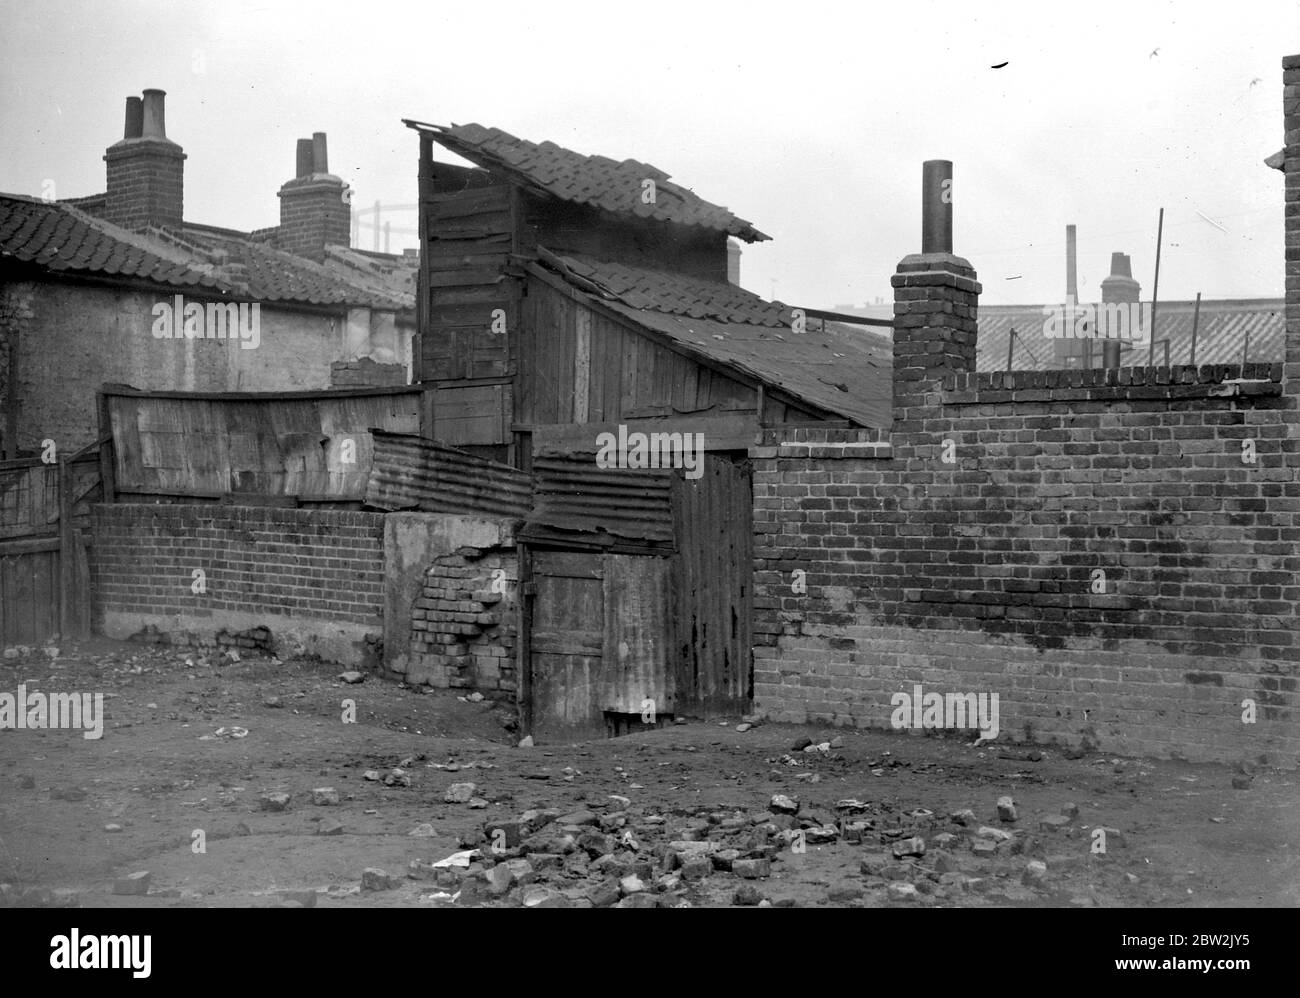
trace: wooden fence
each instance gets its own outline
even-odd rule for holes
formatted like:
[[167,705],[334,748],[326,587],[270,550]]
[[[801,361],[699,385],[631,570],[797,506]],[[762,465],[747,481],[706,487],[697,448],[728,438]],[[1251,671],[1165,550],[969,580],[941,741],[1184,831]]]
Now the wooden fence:
[[100,494],[98,445],[93,445],[78,454],[47,463],[38,458],[0,461],[0,645],[40,644],[57,635],[84,637],[90,630],[90,593],[87,551],[89,506]]

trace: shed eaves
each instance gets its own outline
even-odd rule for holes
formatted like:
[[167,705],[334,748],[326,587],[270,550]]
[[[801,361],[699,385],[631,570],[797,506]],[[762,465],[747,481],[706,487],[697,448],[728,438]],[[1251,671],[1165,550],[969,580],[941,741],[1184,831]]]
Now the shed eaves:
[[[752,243],[771,238],[724,207],[707,202],[692,191],[672,182],[666,172],[649,164],[630,159],[618,161],[603,156],[582,154],[548,141],[538,144],[523,140],[501,130],[476,124],[441,126],[406,121],[408,125],[431,134],[441,145],[485,169],[504,173],[519,181],[560,199],[612,212],[716,230]],[[654,181],[654,203],[643,202],[646,180]]]
[[802,334],[791,329],[792,308],[776,302],[768,302],[737,286],[574,256],[561,256],[542,250],[541,259],[578,289],[599,298],[605,306],[642,326],[669,337],[684,348],[862,426],[884,429],[892,423],[892,341],[865,328],[809,320]]

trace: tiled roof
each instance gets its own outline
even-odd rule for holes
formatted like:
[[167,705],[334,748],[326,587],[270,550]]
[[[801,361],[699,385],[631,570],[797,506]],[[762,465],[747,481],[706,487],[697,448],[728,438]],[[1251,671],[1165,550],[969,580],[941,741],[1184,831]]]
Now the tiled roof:
[[414,309],[414,294],[402,294],[373,276],[350,272],[344,263],[321,264],[249,239],[198,226],[185,225],[181,234],[184,240],[209,253],[215,251],[223,255],[222,267],[246,287],[248,296],[261,301],[294,301],[320,305],[337,305],[367,307],[391,310]]
[[69,204],[46,202],[22,196],[0,194],[0,258],[33,265],[51,272],[136,281],[270,302],[363,307],[398,310],[414,308],[414,295],[403,291],[397,282],[386,287],[374,274],[349,274],[346,261],[327,267],[252,241],[239,232],[187,225],[177,233],[169,230],[130,231],[94,217]]
[[[479,124],[441,126],[406,123],[431,134],[440,144],[482,168],[501,173],[563,200],[618,213],[711,229],[752,242],[771,238],[725,208],[701,199],[691,191],[671,182],[668,174],[652,165],[629,159],[620,162],[600,155],[585,155],[548,142],[536,144]],[[653,204],[642,203],[643,181],[654,180],[655,199]]]
[[160,247],[149,246],[147,241],[94,218],[73,207],[15,195],[0,195],[0,258],[36,265],[51,271],[132,278],[175,287],[224,290],[223,283],[182,254]]
[[574,256],[559,256],[543,251],[541,259],[577,288],[600,298],[608,307],[647,328],[665,335],[686,348],[864,427],[887,428],[892,420],[891,340],[861,327],[807,320],[805,333],[797,334],[791,330],[792,309],[731,285]]
[[[1202,300],[1197,328],[1196,365],[1242,363],[1242,353],[1249,333],[1249,362],[1276,362],[1284,360],[1285,301],[1281,299]],[[1016,370],[1047,370],[1060,365],[1054,362],[1053,341],[1044,336],[1044,305],[981,306],[978,311],[977,370],[984,371],[1006,370],[1009,333],[1013,326],[1017,332],[1012,368]],[[1164,364],[1164,349],[1159,341],[1170,337],[1170,364],[1190,364],[1191,335],[1195,310],[1195,301],[1162,301],[1157,304],[1155,363]],[[1145,366],[1149,349],[1145,346],[1123,350],[1121,366]],[[1099,341],[1093,348],[1100,351]]]

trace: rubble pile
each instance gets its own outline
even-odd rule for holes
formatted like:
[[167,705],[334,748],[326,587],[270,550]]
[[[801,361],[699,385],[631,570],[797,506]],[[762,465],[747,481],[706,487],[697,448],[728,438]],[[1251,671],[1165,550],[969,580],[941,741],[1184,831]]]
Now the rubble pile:
[[[617,797],[572,811],[534,808],[508,819],[488,819],[473,836],[462,837],[463,850],[439,862],[411,861],[407,879],[421,882],[423,900],[441,904],[540,907],[688,907],[720,900],[744,906],[792,906],[794,899],[778,897],[782,865],[794,866],[809,849],[840,848],[857,871],[828,888],[828,901],[839,904],[936,903],[968,893],[988,895],[992,904],[1046,898],[1061,868],[1076,868],[1089,859],[1086,827],[1073,825],[1078,809],[1070,803],[1029,828],[1009,827],[1020,819],[1009,796],[989,805],[986,817],[965,809],[941,815],[924,808],[901,809],[888,803],[843,799],[828,807],[803,807],[797,798],[777,793],[762,809],[706,806],[650,813]],[[458,785],[446,799],[465,798],[471,785]],[[371,873],[370,881],[398,885],[394,877],[381,881]],[[1071,897],[1072,904],[1089,904],[1087,897]]]

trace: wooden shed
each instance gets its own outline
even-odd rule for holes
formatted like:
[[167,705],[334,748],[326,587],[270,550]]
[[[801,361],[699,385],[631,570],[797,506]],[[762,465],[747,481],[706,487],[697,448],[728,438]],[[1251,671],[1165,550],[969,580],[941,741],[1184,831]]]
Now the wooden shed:
[[[651,701],[656,721],[681,713],[706,716],[747,711],[752,697],[752,486],[746,454],[762,428],[811,424],[884,428],[890,420],[890,339],[819,313],[769,302],[728,281],[728,239],[768,239],[745,220],[696,196],[647,163],[583,155],[549,143],[533,144],[479,125],[439,126],[407,121],[419,134],[421,259],[416,377],[427,391],[422,434],[532,473],[534,502],[521,534],[520,700],[525,725],[543,739],[587,735],[635,728]],[[602,440],[639,433],[698,446],[698,460],[641,468],[623,451],[615,467],[601,466]],[[434,162],[435,142],[473,165]]]

